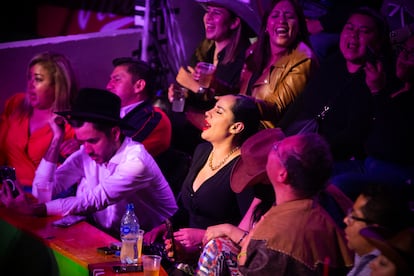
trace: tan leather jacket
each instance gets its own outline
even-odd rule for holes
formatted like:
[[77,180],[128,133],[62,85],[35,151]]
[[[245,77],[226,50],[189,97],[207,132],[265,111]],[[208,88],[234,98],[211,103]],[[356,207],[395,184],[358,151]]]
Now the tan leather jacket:
[[[262,75],[257,80],[252,87],[252,96],[258,100],[264,120],[262,122],[264,128],[274,128],[282,115],[285,113],[286,109],[304,89],[312,74],[317,70],[318,64],[317,58],[313,51],[304,43],[300,43],[291,53],[278,59],[273,65],[264,70]],[[243,69],[241,80],[241,94],[246,94],[249,80],[252,76],[252,72]]]

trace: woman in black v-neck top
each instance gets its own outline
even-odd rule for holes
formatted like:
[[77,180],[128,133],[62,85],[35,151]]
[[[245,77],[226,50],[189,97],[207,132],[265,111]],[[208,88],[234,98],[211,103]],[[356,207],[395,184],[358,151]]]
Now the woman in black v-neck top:
[[[199,247],[202,243],[205,230],[208,226],[220,223],[227,223],[238,224],[253,198],[253,194],[248,191],[244,194],[235,194],[230,187],[230,174],[235,161],[239,158],[241,144],[249,137],[258,131],[260,120],[259,112],[253,98],[241,95],[226,95],[218,98],[216,105],[206,113],[205,122],[201,136],[207,143],[198,145],[193,156],[191,167],[184,182],[178,198],[179,209],[172,219],[175,230],[174,237],[177,247],[183,249],[187,252],[199,253]],[[152,242],[166,232],[165,225],[160,225],[145,235],[144,241]]]

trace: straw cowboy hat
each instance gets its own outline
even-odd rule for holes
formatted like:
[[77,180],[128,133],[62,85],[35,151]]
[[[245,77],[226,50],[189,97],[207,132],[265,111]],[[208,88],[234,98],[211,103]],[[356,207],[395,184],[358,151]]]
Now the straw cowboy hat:
[[122,122],[120,117],[121,101],[118,96],[106,90],[94,88],[82,88],[77,96],[71,110],[56,112],[55,113],[69,120],[74,119],[78,119],[89,122],[98,123],[109,123],[128,129],[132,127]]
[[388,239],[385,239],[380,227],[370,226],[360,230],[360,234],[364,237],[376,248],[386,257],[396,265],[397,271],[399,273],[402,275],[414,275],[414,228],[408,228],[401,231],[397,234]]
[[264,183],[271,183],[267,176],[266,169],[267,157],[274,143],[283,139],[285,136],[280,128],[263,129],[247,139],[242,145],[240,158],[238,159],[233,167],[230,178],[230,182],[232,190],[237,193],[243,191],[245,187],[256,184],[259,182]]
[[226,8],[232,12],[241,19],[251,28],[255,35],[259,34],[260,29],[261,25],[261,19],[259,15],[258,11],[254,10],[251,5],[248,4],[241,0],[195,0],[199,3],[205,8],[211,4],[220,6]]

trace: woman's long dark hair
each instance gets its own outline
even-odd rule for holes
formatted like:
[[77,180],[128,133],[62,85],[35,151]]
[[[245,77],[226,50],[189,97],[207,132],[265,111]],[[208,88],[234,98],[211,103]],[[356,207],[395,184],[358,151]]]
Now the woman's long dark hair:
[[232,108],[232,111],[234,115],[234,122],[243,122],[244,128],[242,132],[237,135],[237,139],[236,143],[240,146],[245,140],[254,134],[259,131],[260,121],[261,116],[259,110],[255,101],[252,97],[250,97],[243,95],[235,95],[236,101]]
[[251,54],[252,55],[247,54],[246,61],[247,68],[252,72],[263,72],[271,56],[270,40],[269,35],[266,30],[267,26],[267,22],[271,12],[278,3],[282,1],[289,1],[292,5],[297,16],[299,25],[299,31],[295,40],[289,48],[289,51],[291,51],[297,47],[300,42],[304,43],[311,48],[311,44],[309,38],[309,34],[306,23],[306,18],[305,18],[302,6],[295,0],[276,0],[268,11],[264,15],[260,32],[257,42],[256,47]]

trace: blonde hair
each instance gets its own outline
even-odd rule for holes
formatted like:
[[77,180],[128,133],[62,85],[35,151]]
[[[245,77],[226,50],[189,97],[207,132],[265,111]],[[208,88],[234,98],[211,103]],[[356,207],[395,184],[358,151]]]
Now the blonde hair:
[[[27,76],[32,67],[37,64],[41,66],[50,73],[51,78],[55,93],[55,100],[52,106],[52,112],[58,111],[69,110],[78,92],[78,85],[73,68],[68,58],[59,53],[49,52],[44,52],[36,55],[29,62],[27,70]],[[33,109],[29,103],[27,96],[26,99],[20,111],[20,115],[30,115]]]

